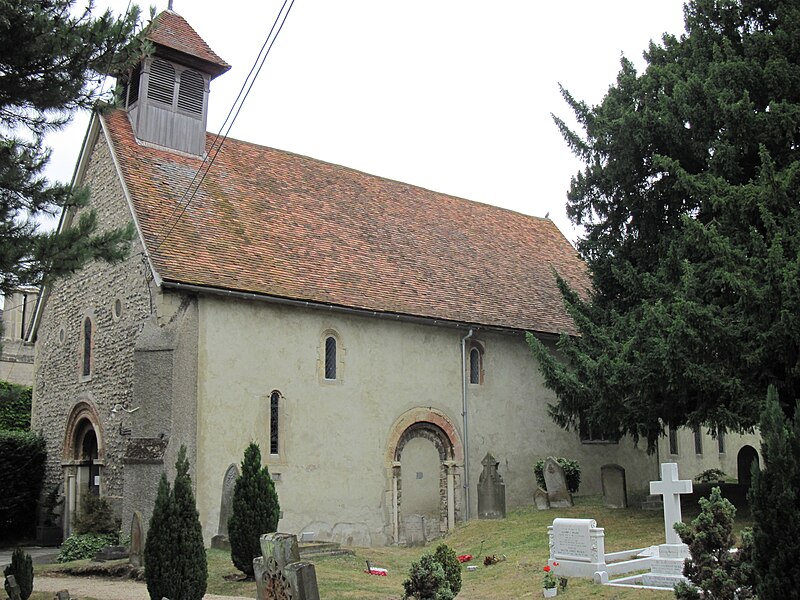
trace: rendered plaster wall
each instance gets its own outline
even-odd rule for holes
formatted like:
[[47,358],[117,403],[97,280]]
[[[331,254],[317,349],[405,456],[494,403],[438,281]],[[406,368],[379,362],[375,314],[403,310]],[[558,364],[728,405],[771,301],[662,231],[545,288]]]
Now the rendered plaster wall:
[[[696,452],[694,431],[690,428],[679,428],[677,432],[677,454],[669,454],[669,442],[666,437],[661,439],[659,445],[659,452],[662,462],[677,462],[680,479],[693,479],[706,470],[714,468],[722,470],[729,478],[739,479],[737,459],[739,451],[745,446],[751,446],[758,454],[763,467],[763,457],[761,457],[761,439],[758,433],[740,434],[729,433],[724,436],[724,452],[720,454],[718,439],[713,438],[705,428],[701,428],[701,453]],[[749,482],[749,473],[745,478]]]
[[[101,493],[109,498],[116,509],[120,509],[123,480],[122,456],[129,436],[119,433],[130,427],[130,415],[123,411],[112,413],[114,405],[132,407],[134,345],[150,306],[144,269],[140,255],[142,248],[137,237],[133,242],[129,258],[113,265],[100,261],[90,263],[71,277],[56,281],[51,285],[37,336],[32,415],[32,428],[45,434],[48,456],[45,491],[63,481],[62,462],[66,422],[72,408],[80,400],[88,401],[96,408],[101,420],[100,431],[96,432],[104,465],[101,471]],[[90,188],[90,205],[97,213],[100,231],[125,226],[131,221],[131,216],[106,143],[101,135],[91,154],[83,184]],[[93,321],[92,375],[88,378],[81,377],[82,324],[87,315]],[[118,319],[112,311],[116,299],[121,301],[121,314]]]
[[[457,437],[462,438],[461,341],[463,330],[205,295],[199,299],[198,474],[198,504],[206,542],[217,532],[222,484],[228,465],[240,462],[247,443],[257,441],[271,473],[280,477],[276,484],[283,514],[279,530],[299,533],[312,526],[351,523],[354,530],[368,530],[368,543],[379,545],[391,541],[391,462],[388,441],[394,423],[409,410],[429,407],[442,412],[455,427]],[[629,489],[644,488],[657,471],[654,458],[626,441],[610,445],[582,445],[576,434],[562,431],[547,417],[547,403],[554,400],[552,393],[544,388],[536,365],[522,336],[478,332],[476,337],[484,346],[484,382],[469,386],[469,446],[471,515],[477,512],[477,485],[483,457],[490,451],[499,461],[509,506],[532,503],[535,482],[532,468],[535,460],[552,454],[578,459],[585,471],[581,493],[600,493],[600,466],[612,462],[625,466]],[[269,456],[269,404],[272,390],[280,391],[281,454]],[[324,337],[332,331],[338,336],[340,364],[336,382],[323,380]],[[404,491],[413,478],[403,476]]]

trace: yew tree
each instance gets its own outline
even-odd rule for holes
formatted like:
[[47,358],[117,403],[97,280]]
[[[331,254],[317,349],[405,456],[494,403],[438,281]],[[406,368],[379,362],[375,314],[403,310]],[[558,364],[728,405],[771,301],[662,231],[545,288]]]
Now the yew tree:
[[48,276],[62,276],[73,272],[95,257],[114,261],[125,255],[132,232],[132,228],[96,233],[96,215],[88,211],[69,229],[61,233],[38,231],[39,216],[56,214],[60,209],[86,204],[88,191],[48,181],[43,174],[50,154],[44,143],[45,134],[64,125],[76,110],[92,107],[99,97],[104,74],[122,71],[132,57],[128,45],[138,21],[139,10],[134,7],[124,18],[116,18],[108,11],[95,18],[91,1],[78,12],[73,12],[74,0],[16,0],[0,2],[0,172],[0,294],[20,285],[38,285]]
[[550,411],[556,422],[569,430],[583,424],[609,435],[627,434],[646,440],[651,451],[664,426],[705,425],[716,431],[747,429],[757,424],[767,386],[775,385],[785,414],[792,415],[800,389],[800,41],[800,4],[795,0],[690,0],[685,6],[685,34],[665,36],[645,51],[646,68],[640,72],[624,57],[616,81],[599,104],[593,107],[562,91],[580,126],[576,132],[556,117],[563,136],[585,166],[572,180],[567,203],[568,217],[585,231],[577,246],[588,267],[593,287],[587,294],[559,282],[563,297],[581,335],[560,338],[555,351],[528,336],[547,383],[559,396]]

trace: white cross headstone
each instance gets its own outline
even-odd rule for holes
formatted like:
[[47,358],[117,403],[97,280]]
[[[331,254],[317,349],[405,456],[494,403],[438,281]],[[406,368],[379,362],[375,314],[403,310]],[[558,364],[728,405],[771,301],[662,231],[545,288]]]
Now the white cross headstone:
[[680,495],[691,493],[693,489],[691,480],[678,480],[678,463],[661,463],[661,481],[650,482],[650,494],[663,496],[666,544],[680,544],[681,540],[674,528],[675,523],[682,522],[681,511]]

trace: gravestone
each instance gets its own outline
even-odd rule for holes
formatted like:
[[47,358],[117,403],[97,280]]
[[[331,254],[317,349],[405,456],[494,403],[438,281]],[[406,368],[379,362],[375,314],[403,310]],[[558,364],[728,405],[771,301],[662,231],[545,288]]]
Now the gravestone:
[[534,499],[537,509],[541,510],[545,510],[550,508],[549,500],[548,498],[547,491],[538,486],[534,494]]
[[411,514],[403,517],[403,524],[406,546],[421,546],[427,544],[427,539],[425,523],[425,517],[420,514]]
[[69,590],[61,590],[57,592],[55,596],[55,600],[70,600],[70,595],[68,591]]
[[20,588],[18,584],[14,575],[7,575],[5,578],[4,587],[7,594],[10,600],[21,600],[21,593]]
[[120,545],[110,545],[103,548],[93,556],[92,560],[95,562],[104,562],[114,560],[119,560],[129,558],[129,552],[127,547]]
[[143,566],[143,558],[144,536],[141,513],[135,510],[131,521],[130,540],[129,562],[135,567],[139,567]]
[[549,564],[556,575],[569,576],[592,577],[595,572],[605,570],[605,560],[604,529],[596,527],[596,521],[592,519],[578,519],[556,518],[548,529],[550,552]]
[[506,517],[506,506],[505,485],[498,471],[499,462],[488,452],[482,462],[483,470],[479,478],[478,487],[478,518],[483,519],[498,519]]
[[232,513],[233,496],[236,480],[239,475],[239,471],[237,465],[231,464],[227,470],[223,479],[218,530],[218,534],[228,536],[228,521]]
[[263,534],[260,539],[262,556],[253,560],[258,600],[320,600],[314,565],[308,562],[300,561],[296,535],[280,533]]
[[564,469],[557,462],[554,458],[548,457],[545,462],[543,472],[550,506],[554,508],[573,507],[573,502],[572,497],[568,490]]
[[643,585],[672,589],[679,581],[688,581],[682,573],[684,560],[689,556],[688,546],[681,542],[680,538],[674,528],[675,523],[681,522],[681,512],[680,495],[691,493],[693,488],[691,480],[679,480],[677,463],[661,463],[661,481],[650,482],[650,494],[663,495],[665,533],[666,543],[658,546],[658,557],[652,559],[650,572],[642,575]]
[[601,478],[604,506],[612,508],[627,508],[627,495],[625,469],[619,465],[613,464],[608,464],[601,467]]

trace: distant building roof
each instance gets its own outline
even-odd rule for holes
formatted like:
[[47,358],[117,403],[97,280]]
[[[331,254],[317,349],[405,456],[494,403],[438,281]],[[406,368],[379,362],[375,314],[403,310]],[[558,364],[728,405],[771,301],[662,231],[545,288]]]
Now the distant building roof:
[[565,310],[553,270],[582,292],[590,287],[585,265],[552,221],[450,196],[284,151],[228,138],[196,195],[183,197],[202,160],[136,143],[126,113],[117,110],[102,117],[121,168],[152,263],[165,284],[172,282],[383,312],[498,327],[556,333],[575,329]]

